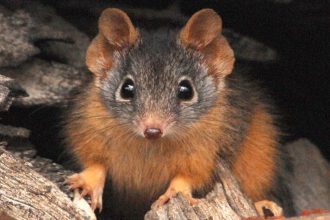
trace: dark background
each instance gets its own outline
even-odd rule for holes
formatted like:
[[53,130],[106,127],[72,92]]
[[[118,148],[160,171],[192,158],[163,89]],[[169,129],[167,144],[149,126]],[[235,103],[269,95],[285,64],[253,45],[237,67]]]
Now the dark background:
[[[152,9],[156,11],[172,6],[174,2],[182,13],[188,17],[201,8],[213,8],[221,15],[225,27],[263,43],[272,48],[278,53],[279,57],[276,61],[263,63],[250,61],[246,64],[252,67],[248,74],[260,82],[274,98],[279,110],[282,114],[282,125],[286,134],[284,141],[290,141],[302,137],[306,137],[319,147],[323,154],[330,161],[330,61],[330,1],[323,0],[266,0],[188,1],[152,1],[148,0],[138,1],[131,0],[117,1],[74,1],[70,0],[64,1],[44,1],[42,3],[56,8],[57,13],[77,27],[91,38],[97,33],[97,20],[101,10],[108,7]],[[44,107],[40,106],[26,109],[12,107],[10,112],[6,114],[6,123],[29,128],[32,132],[31,140],[39,149],[41,155],[61,161],[63,149],[58,133],[61,129],[60,122],[63,112],[61,107]],[[157,19],[147,16],[132,17],[133,22],[138,26],[151,29],[163,26],[177,27],[183,24],[175,18]],[[18,7],[25,1],[5,1],[9,7]],[[48,147],[42,147],[47,143]]]

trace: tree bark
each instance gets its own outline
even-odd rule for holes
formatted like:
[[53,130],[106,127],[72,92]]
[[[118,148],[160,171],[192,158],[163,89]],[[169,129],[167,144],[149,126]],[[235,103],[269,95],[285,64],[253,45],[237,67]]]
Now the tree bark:
[[[9,216],[14,219],[20,220],[37,219],[59,219],[63,220],[80,219],[93,219],[86,212],[74,206],[73,202],[53,183],[31,169],[28,162],[23,163],[21,160],[16,158],[7,151],[0,149],[0,217]],[[1,214],[1,211],[6,213]]]
[[169,201],[169,203],[162,207],[156,210],[152,210],[147,213],[145,217],[146,220],[167,219],[216,219],[237,220],[251,216],[257,216],[254,206],[251,202],[240,190],[238,183],[227,167],[222,164],[218,165],[219,174],[221,177],[222,182],[216,184],[214,190],[210,193],[195,206],[190,206],[181,194],[179,195]]
[[[60,190],[52,181],[45,178],[52,170],[48,170],[46,174],[41,170],[44,176],[39,174],[31,163],[17,158],[0,146],[0,219],[25,219],[93,219],[96,217],[92,213],[88,213],[89,207],[83,199],[72,202],[67,195]],[[213,191],[211,192],[196,205],[192,206],[188,204],[184,197],[180,194],[169,201],[169,203],[156,210],[150,210],[145,217],[146,220],[189,219],[195,220],[200,219],[209,219],[230,220],[243,219],[256,220],[264,218],[258,217],[253,204],[241,191],[237,181],[225,164],[219,164],[218,167],[221,182],[217,183]],[[329,166],[317,150],[315,146],[306,140],[301,140],[287,146],[289,154],[293,156],[294,168],[297,173],[305,175],[293,175],[290,180],[291,190],[296,193],[295,199],[296,209],[300,212],[303,208],[310,209],[314,208],[329,209],[328,198],[330,189],[326,187],[329,183],[324,175],[329,173]],[[323,220],[330,219],[330,213],[315,212],[320,214],[290,218],[291,220],[301,220],[318,219]],[[317,206],[312,205],[312,200],[317,201]],[[314,179],[318,179],[317,185],[313,185]],[[321,193],[316,193],[316,190],[321,188]],[[75,192],[75,198],[79,197],[77,192]],[[302,178],[306,184],[301,184]],[[305,193],[298,193],[299,189]],[[67,175],[60,172],[58,175]],[[78,203],[84,203],[81,205],[77,206]],[[300,207],[299,204],[307,205]],[[311,160],[309,160],[307,154],[308,154]]]

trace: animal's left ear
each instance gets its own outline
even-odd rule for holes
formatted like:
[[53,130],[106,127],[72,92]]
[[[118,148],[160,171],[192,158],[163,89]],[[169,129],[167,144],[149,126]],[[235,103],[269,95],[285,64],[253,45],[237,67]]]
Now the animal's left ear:
[[219,77],[223,77],[231,73],[233,68],[234,62],[235,60],[233,51],[229,45],[226,39],[221,35],[222,29],[222,21],[220,17],[214,10],[210,9],[202,9],[194,14],[188,21],[181,31],[179,37],[180,42],[184,47],[192,49],[198,51],[203,54],[204,61],[208,67],[209,74],[213,75],[218,78]]

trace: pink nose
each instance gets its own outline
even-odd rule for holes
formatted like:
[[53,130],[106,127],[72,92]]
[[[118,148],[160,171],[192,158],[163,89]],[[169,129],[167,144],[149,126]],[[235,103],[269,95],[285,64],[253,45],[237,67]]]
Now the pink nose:
[[146,130],[145,128],[144,134],[145,138],[150,139],[157,139],[161,137],[162,136],[162,132],[161,129],[157,128],[147,128]]

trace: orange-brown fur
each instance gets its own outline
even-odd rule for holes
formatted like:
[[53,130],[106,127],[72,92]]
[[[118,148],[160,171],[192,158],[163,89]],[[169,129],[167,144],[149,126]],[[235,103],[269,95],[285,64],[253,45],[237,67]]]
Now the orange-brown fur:
[[[175,188],[181,191],[195,191],[200,190],[212,184],[219,151],[219,143],[230,142],[230,134],[222,133],[221,123],[226,122],[225,115],[232,110],[222,99],[228,91],[221,91],[222,95],[210,109],[187,129],[181,130],[172,129],[171,134],[155,141],[151,141],[137,135],[130,127],[121,125],[106,107],[100,93],[99,81],[103,79],[107,70],[114,67],[113,58],[114,51],[132,47],[138,39],[139,33],[134,27],[126,14],[116,9],[107,9],[103,14],[109,13],[109,16],[100,19],[99,26],[100,32],[92,43],[87,52],[86,62],[89,68],[95,75],[94,82],[90,86],[83,101],[77,105],[68,121],[67,130],[67,138],[72,148],[74,153],[85,169],[98,167],[100,174],[106,169],[106,174],[111,177],[112,183],[118,191],[144,192],[148,198],[155,199],[163,193],[167,187]],[[233,171],[239,180],[245,192],[255,201],[264,199],[269,189],[272,185],[275,174],[277,154],[277,138],[278,134],[271,117],[262,104],[254,107],[253,115],[243,142],[239,147],[228,144],[222,145],[236,151],[232,164]],[[221,19],[214,11],[207,9],[196,13],[188,22],[179,35],[179,41],[184,47],[200,52],[203,56],[202,64],[208,67],[208,74],[214,76],[214,82],[224,81],[224,77],[231,73],[234,61],[234,55],[225,38],[220,34],[221,28]],[[123,23],[119,29],[111,29],[112,22]],[[145,116],[154,116],[155,112],[147,112]],[[89,174],[85,181],[91,179]],[[97,185],[92,180],[91,185]],[[100,183],[103,178],[99,178]]]
[[[108,170],[114,183],[119,185],[123,185],[134,190],[148,189],[152,195],[155,193],[177,175],[181,175],[187,177],[193,189],[197,189],[212,181],[211,176],[215,165],[217,153],[217,146],[216,141],[219,136],[219,115],[221,110],[215,107],[181,137],[176,141],[165,138],[156,142],[150,142],[129,132],[129,128],[118,126],[98,97],[97,88],[94,88],[89,98],[88,96],[80,113],[84,119],[75,123],[70,123],[68,130],[69,134],[69,141],[74,148],[74,152],[85,167],[98,163],[104,164]],[[195,134],[205,134],[209,136],[208,138]],[[83,139],[81,133],[86,133]]]
[[277,146],[278,131],[276,129],[273,124],[272,118],[265,110],[262,106],[257,106],[255,109],[251,124],[244,141],[241,146],[233,165],[233,169],[234,173],[238,178],[245,192],[255,201],[265,199],[266,194],[274,182],[274,178],[276,174],[276,163],[279,152]]
[[[261,106],[256,106],[249,130],[245,139],[241,146],[233,165],[233,171],[240,181],[245,192],[255,201],[264,199],[265,195],[273,183],[276,170],[276,163],[278,154],[277,143],[278,134],[272,120],[272,116]],[[221,29],[221,21],[219,17],[210,15],[206,9],[198,12],[188,21],[185,27],[181,32],[180,37],[182,44],[189,48],[199,50],[204,56],[204,60],[208,68],[209,75],[215,75],[216,80],[230,74],[232,70],[234,61],[234,55],[226,40],[223,36],[216,35]],[[203,24],[207,18],[210,24],[206,28]],[[199,15],[205,13],[208,15],[205,19]],[[210,31],[206,36],[202,35],[203,31]],[[217,117],[222,117],[219,113]],[[225,134],[219,134],[220,137]],[[212,24],[213,28],[209,28]]]
[[[123,128],[117,125],[115,119],[111,118],[108,111],[101,103],[97,94],[97,88],[92,88],[96,91],[87,98],[82,114],[85,119],[69,128],[69,139],[74,149],[75,154],[86,168],[101,163],[108,171],[115,184],[136,190],[149,191],[152,197],[176,176],[184,176],[190,184],[192,189],[196,190],[206,185],[211,184],[213,171],[216,165],[217,147],[216,140],[220,139],[223,134],[219,133],[219,120],[222,114],[220,108],[214,108],[201,119],[180,141],[176,142],[165,139],[154,144],[128,133],[127,128]],[[278,133],[273,125],[271,116],[265,112],[262,106],[258,106],[255,110],[248,133],[239,151],[233,164],[233,171],[239,180],[244,191],[255,201],[264,199],[269,189],[272,185],[276,169],[276,159],[278,152],[276,145]],[[74,132],[86,133],[85,138]],[[203,137],[204,132],[210,136],[209,140]],[[112,142],[104,142],[112,138]],[[95,130],[91,134],[90,129]]]

